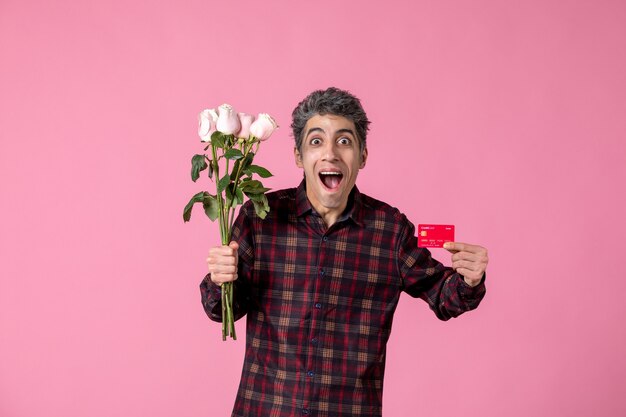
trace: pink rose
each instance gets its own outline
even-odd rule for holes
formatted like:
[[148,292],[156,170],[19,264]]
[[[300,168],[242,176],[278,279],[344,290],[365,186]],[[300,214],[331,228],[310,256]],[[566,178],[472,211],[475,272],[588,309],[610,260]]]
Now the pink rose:
[[261,141],[267,140],[278,126],[272,117],[268,114],[264,113],[260,113],[257,118],[250,127],[250,133]]
[[222,104],[218,109],[217,129],[224,134],[229,135],[236,133],[240,130],[240,123],[239,118],[237,114],[231,106],[227,104]]
[[217,112],[213,109],[205,109],[199,114],[198,118],[199,122],[198,129],[198,134],[203,142],[211,142],[211,134],[217,130],[216,125],[218,118]]
[[250,127],[253,122],[256,118],[254,116],[246,113],[238,113],[239,119],[241,124],[241,128],[236,136],[240,138],[248,139],[250,135]]

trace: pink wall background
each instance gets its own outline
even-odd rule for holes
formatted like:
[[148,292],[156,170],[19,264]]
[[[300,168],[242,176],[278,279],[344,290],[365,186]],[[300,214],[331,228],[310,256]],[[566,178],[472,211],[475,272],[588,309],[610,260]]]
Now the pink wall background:
[[[281,126],[257,159],[276,174],[268,184],[274,188],[295,186],[302,175],[293,163],[289,126],[291,109],[312,89],[336,85],[360,96],[373,122],[369,142],[370,158],[357,183],[364,192],[399,207],[413,222],[456,223],[458,240],[483,244],[490,249],[488,296],[477,311],[447,323],[439,322],[422,301],[403,296],[390,340],[384,402],[386,416],[626,416],[626,317],[624,259],[626,152],[626,4],[617,0],[504,2],[496,0],[448,1],[182,2],[0,0],[0,415],[4,417],[226,416],[232,408],[241,368],[244,341],[222,343],[219,326],[204,317],[197,286],[205,271],[207,249],[218,242],[217,227],[197,212],[190,224],[182,224],[182,208],[192,194],[208,187],[189,180],[189,158],[201,149],[196,134],[196,115],[201,109],[228,102],[241,111],[273,113]],[[435,256],[449,264],[447,252],[434,250]]]

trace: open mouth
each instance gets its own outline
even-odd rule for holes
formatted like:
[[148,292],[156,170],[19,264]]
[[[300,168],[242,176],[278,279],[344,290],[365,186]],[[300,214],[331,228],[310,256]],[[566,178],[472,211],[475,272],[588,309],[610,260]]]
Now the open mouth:
[[336,189],[340,184],[343,178],[343,174],[341,172],[329,171],[323,171],[319,173],[320,179],[324,186],[329,189],[332,190]]

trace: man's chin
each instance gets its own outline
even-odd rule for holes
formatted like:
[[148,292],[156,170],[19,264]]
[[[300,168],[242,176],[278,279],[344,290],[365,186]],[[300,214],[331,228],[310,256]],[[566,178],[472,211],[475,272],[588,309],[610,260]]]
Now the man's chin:
[[[321,206],[320,209],[329,211],[343,209],[347,203],[349,193],[340,186],[335,190],[331,190],[325,187],[315,187],[315,191],[312,196],[308,191],[310,201],[315,202]],[[311,189],[307,190],[311,192]]]

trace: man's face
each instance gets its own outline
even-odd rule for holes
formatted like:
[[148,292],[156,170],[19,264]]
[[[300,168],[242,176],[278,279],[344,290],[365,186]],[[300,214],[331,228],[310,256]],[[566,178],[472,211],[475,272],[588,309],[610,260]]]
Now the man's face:
[[353,122],[343,116],[329,115],[316,115],[309,119],[304,129],[304,135],[300,153],[296,148],[294,152],[297,166],[304,169],[308,198],[315,210],[323,217],[330,215],[336,219],[346,207],[349,195],[356,181],[358,171],[365,166],[367,155],[367,148],[361,154],[360,147],[360,142],[356,135],[356,130]]

